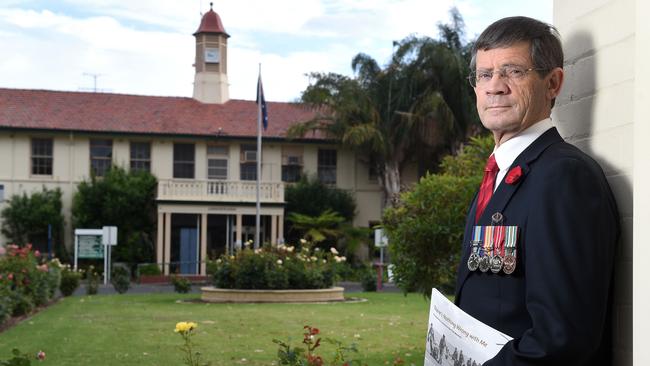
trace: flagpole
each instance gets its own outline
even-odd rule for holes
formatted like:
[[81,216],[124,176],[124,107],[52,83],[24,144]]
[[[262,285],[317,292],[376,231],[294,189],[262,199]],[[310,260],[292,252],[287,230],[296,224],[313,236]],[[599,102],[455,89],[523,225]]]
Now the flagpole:
[[258,109],[257,132],[257,152],[256,157],[257,169],[256,176],[257,180],[256,185],[256,220],[255,237],[254,248],[256,249],[260,247],[260,193],[261,167],[261,155],[262,138],[261,134],[262,116],[262,94],[261,85],[261,63],[259,63],[258,80],[258,89],[257,93],[258,97]]

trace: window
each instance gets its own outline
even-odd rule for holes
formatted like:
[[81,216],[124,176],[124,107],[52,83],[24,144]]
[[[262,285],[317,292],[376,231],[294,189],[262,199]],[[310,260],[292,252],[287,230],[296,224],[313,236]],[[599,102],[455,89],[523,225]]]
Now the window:
[[4,185],[2,184],[0,184],[0,202],[3,202],[4,200]]
[[151,146],[149,142],[130,142],[130,167],[131,171],[142,171],[151,172]]
[[228,151],[227,146],[208,145],[207,150],[207,175],[208,179],[213,179],[224,180],[228,179]]
[[194,144],[174,143],[173,161],[173,178],[185,178],[194,179],[195,149]]
[[256,145],[241,145],[240,168],[240,180],[257,180],[257,149]]
[[31,149],[32,175],[52,175],[53,165],[53,143],[52,139],[44,138],[33,138],[31,142]]
[[337,154],[336,150],[332,149],[318,149],[318,178],[322,183],[329,184],[336,184],[336,176]]
[[299,181],[302,175],[303,165],[303,148],[300,146],[283,146],[282,153],[282,181],[287,182],[295,182]]
[[369,163],[368,176],[368,178],[369,182],[373,182],[374,183],[378,182],[379,176],[377,166],[377,164],[373,161]]
[[112,164],[112,140],[104,139],[97,139],[93,140],[90,140],[90,162],[91,174],[100,177],[105,175],[110,168]]

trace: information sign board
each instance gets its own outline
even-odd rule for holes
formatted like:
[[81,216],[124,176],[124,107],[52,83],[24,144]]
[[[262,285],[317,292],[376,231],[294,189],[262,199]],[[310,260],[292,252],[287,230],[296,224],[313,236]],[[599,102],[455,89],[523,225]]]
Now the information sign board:
[[104,257],[104,246],[102,243],[102,235],[78,235],[78,258],[85,258],[100,259]]

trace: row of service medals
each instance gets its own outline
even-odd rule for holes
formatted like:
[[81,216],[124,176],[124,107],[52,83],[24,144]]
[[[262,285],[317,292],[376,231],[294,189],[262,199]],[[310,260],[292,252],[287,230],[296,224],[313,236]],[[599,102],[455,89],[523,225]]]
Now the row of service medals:
[[475,226],[473,231],[472,246],[472,251],[467,262],[468,267],[470,271],[480,270],[482,272],[486,272],[490,271],[496,274],[502,271],[508,275],[514,272],[516,265],[516,243],[518,226]]

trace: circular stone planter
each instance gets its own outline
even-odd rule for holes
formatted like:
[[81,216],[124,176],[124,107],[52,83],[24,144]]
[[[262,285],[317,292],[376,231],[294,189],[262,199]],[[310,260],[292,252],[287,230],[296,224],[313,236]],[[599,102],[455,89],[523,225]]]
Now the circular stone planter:
[[215,288],[215,287],[201,287],[202,294],[201,297],[202,301],[216,303],[276,303],[305,302],[328,302],[345,301],[343,294],[345,289],[342,287],[335,287],[323,289],[287,290],[251,290]]

